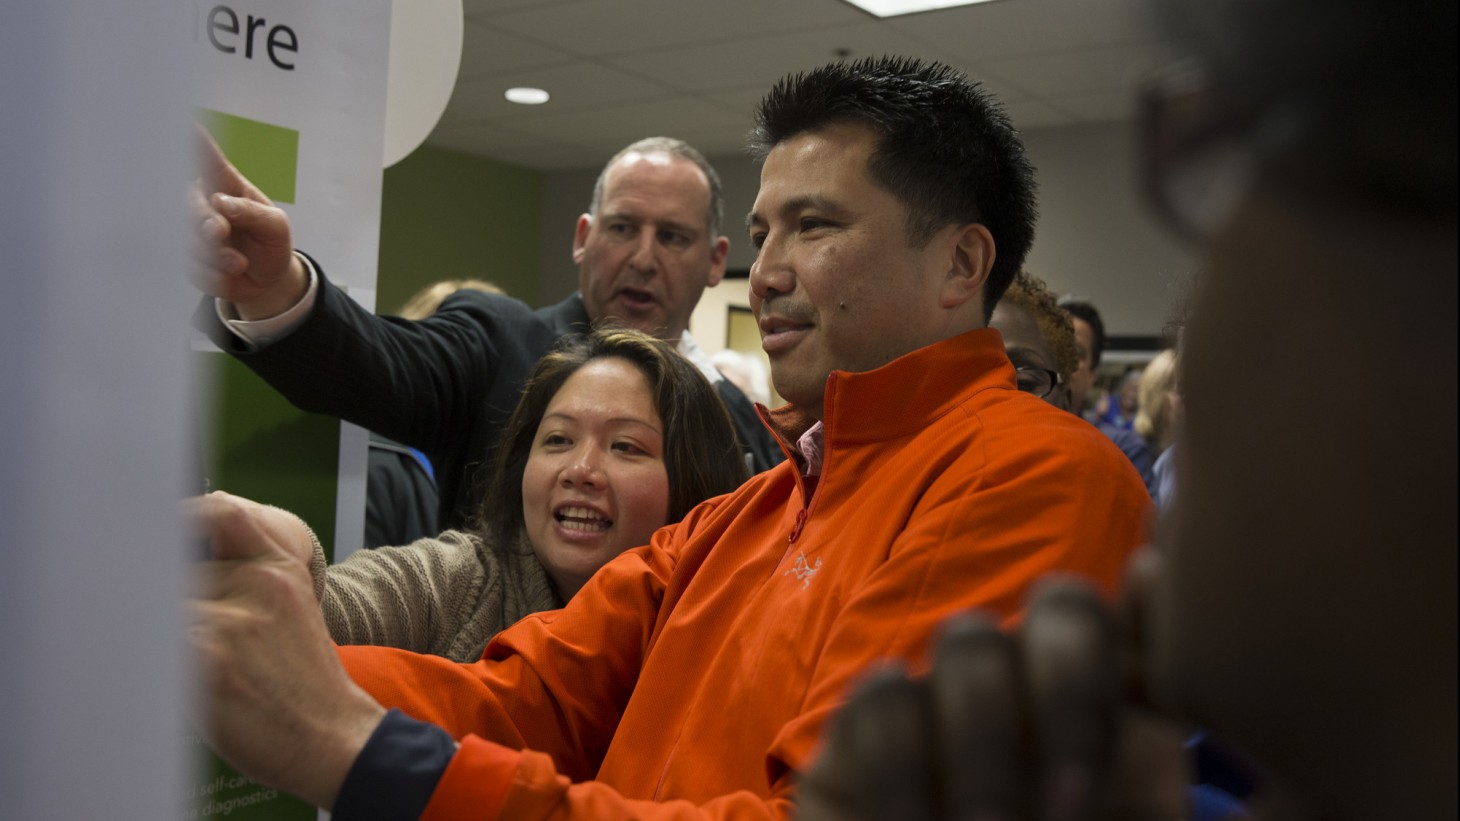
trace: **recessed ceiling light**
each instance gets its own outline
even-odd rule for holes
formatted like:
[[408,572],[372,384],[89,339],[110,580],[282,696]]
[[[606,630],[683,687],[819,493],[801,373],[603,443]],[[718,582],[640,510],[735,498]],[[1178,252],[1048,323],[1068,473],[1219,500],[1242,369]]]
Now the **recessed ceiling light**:
[[545,103],[550,99],[549,93],[544,89],[529,87],[514,87],[506,90],[504,95],[507,100],[515,103],[527,105],[537,105]]
[[991,0],[844,0],[847,2],[879,18],[883,18],[986,2]]

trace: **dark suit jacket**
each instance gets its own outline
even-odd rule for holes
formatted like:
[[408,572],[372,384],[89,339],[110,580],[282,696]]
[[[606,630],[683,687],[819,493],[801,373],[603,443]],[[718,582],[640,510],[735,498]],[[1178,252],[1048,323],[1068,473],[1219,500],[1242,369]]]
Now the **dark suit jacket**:
[[432,474],[410,449],[371,432],[367,463],[367,498],[364,548],[407,545],[421,538],[434,537],[441,533],[439,525],[439,497]]
[[[481,502],[491,450],[506,423],[535,364],[563,335],[585,331],[590,323],[577,293],[556,305],[535,312],[521,301],[502,295],[463,290],[447,298],[435,315],[419,321],[371,314],[327,281],[322,267],[314,263],[320,277],[318,297],[309,318],[287,336],[252,352],[218,321],[210,299],[204,300],[196,321],[222,349],[227,350],[302,410],[335,416],[421,450],[433,464],[440,496],[440,527],[460,528],[472,521]],[[757,473],[784,458],[745,396],[726,380],[716,383],[741,439]]]

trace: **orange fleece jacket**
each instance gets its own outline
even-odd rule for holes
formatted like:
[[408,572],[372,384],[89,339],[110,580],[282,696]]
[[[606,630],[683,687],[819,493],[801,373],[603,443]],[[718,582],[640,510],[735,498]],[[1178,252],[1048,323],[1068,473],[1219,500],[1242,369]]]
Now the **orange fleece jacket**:
[[[464,664],[387,648],[341,647],[349,673],[383,704],[442,726],[462,742],[426,808],[426,819],[781,818],[791,815],[795,776],[812,758],[822,726],[870,663],[891,657],[921,669],[937,625],[952,612],[978,607],[1013,622],[1033,581],[1050,570],[1079,573],[1112,590],[1127,556],[1141,541],[1149,496],[1129,461],[1095,427],[1014,388],[1014,374],[997,331],[979,330],[921,349],[870,373],[833,373],[826,389],[824,469],[808,508],[795,462],[784,463],[656,533],[650,545],[627,552],[605,566],[564,609],[530,616],[497,636],[479,662]],[[811,423],[788,406],[768,414],[786,446]]]

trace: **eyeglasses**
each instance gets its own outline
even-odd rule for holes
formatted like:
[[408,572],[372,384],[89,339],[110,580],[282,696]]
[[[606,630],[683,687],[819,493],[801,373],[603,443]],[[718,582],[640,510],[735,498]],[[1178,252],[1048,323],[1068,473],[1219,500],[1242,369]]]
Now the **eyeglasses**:
[[1018,390],[1031,394],[1041,399],[1045,398],[1063,381],[1060,374],[1054,370],[1045,368],[1019,367],[1016,371],[1016,386]]

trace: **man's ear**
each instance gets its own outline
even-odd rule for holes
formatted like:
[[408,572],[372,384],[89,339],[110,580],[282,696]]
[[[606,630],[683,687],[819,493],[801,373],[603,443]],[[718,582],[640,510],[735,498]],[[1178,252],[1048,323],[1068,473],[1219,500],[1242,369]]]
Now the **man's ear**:
[[722,280],[726,270],[729,246],[728,236],[719,236],[711,246],[711,266],[707,282],[707,287],[714,287]]
[[960,226],[951,226],[945,230],[952,232],[943,245],[949,249],[949,264],[943,284],[940,304],[945,308],[958,308],[974,298],[981,304],[983,291],[996,256],[996,250],[993,238],[986,226],[978,223],[972,223]]
[[578,218],[575,231],[572,254],[573,262],[581,265],[588,235],[592,226],[593,219],[590,214],[584,213]]

